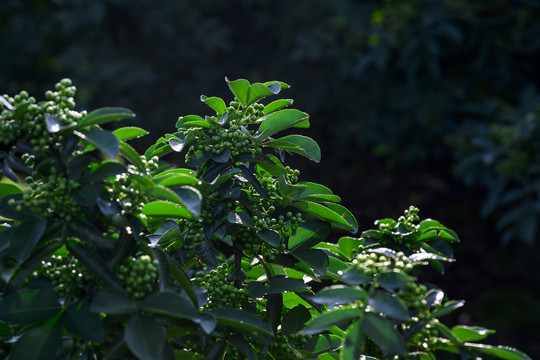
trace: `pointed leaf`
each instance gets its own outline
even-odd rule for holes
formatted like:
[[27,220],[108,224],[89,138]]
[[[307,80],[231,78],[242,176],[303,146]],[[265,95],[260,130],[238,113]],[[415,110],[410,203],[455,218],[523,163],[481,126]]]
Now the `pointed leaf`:
[[13,256],[19,261],[20,261],[27,257],[38,243],[42,236],[46,227],[46,220],[40,220],[36,221],[31,221],[23,222],[18,226],[11,228],[10,245]]
[[216,97],[207,97],[203,95],[200,98],[202,102],[203,102],[214,110],[216,111],[217,115],[221,115],[225,112],[226,108],[226,105],[222,98]]
[[266,294],[278,294],[308,288],[308,284],[305,284],[303,280],[291,278],[281,276],[277,276],[272,278],[267,282],[266,287]]
[[17,341],[13,346],[9,358],[11,360],[46,360],[55,359],[57,354],[61,348],[62,327],[58,323],[59,317],[55,317],[41,325],[28,329]]
[[137,311],[137,308],[133,302],[123,293],[116,291],[112,289],[107,289],[100,292],[94,297],[90,306],[90,311],[96,313],[102,313],[110,315],[122,315],[131,314]]
[[381,287],[390,291],[403,288],[414,279],[407,274],[401,271],[397,270],[388,270],[380,273],[377,277],[377,281]]
[[191,219],[195,218],[193,214],[184,206],[172,202],[166,201],[156,200],[148,203],[144,205],[142,212],[145,215],[151,217],[179,218],[184,218]]
[[226,77],[225,79],[231,91],[238,100],[244,107],[248,107],[248,95],[250,84],[248,80],[242,79],[238,79],[233,81],[229,81]]
[[310,299],[315,303],[320,304],[326,304],[337,305],[349,303],[358,301],[364,299],[367,295],[366,291],[358,287],[358,288],[341,285],[335,285],[328,287],[324,288],[321,290],[314,296]]
[[255,175],[245,166],[241,165],[237,168],[241,170],[243,176],[247,179],[256,191],[260,194],[262,198],[266,199],[268,197],[267,196],[262,186]]
[[128,140],[138,138],[149,134],[148,131],[138,127],[123,127],[117,129],[113,131],[113,133],[118,139],[119,140]]
[[381,347],[392,353],[403,355],[407,353],[405,342],[401,334],[395,329],[393,324],[387,320],[374,313],[366,312],[361,322],[361,329],[368,337]]
[[50,318],[60,312],[61,308],[58,298],[52,291],[46,290],[32,290],[34,291],[17,292],[8,294],[0,304],[0,320],[18,324],[22,324],[40,322]]
[[358,229],[358,224],[356,219],[354,216],[348,209],[341,205],[330,202],[326,202],[323,204],[344,218],[349,225],[352,229],[352,233],[357,233]]
[[410,317],[408,312],[404,305],[394,296],[384,291],[377,290],[368,298],[368,305],[369,305],[378,312],[382,313],[385,315],[400,321],[408,321]]
[[139,360],[148,360],[163,359],[164,346],[166,341],[165,332],[164,328],[157,322],[151,318],[144,315],[137,315],[132,317],[125,328],[124,334],[124,338],[128,347],[134,355],[136,355]]
[[292,99],[279,99],[272,102],[265,106],[264,110],[263,108],[263,113],[266,115],[281,109],[289,106],[294,103]]
[[354,233],[357,229],[357,225],[349,223],[350,219],[348,219],[344,216],[333,210],[328,207],[321,204],[308,201],[297,201],[291,205],[295,207],[318,218],[329,222],[335,226],[341,229]]
[[125,108],[115,107],[105,107],[92,111],[84,118],[80,121],[77,127],[79,129],[83,127],[115,121],[128,118],[134,117],[136,115],[130,110]]
[[330,233],[331,227],[325,222],[318,221],[314,220],[312,220],[301,223],[294,234],[290,236],[289,241],[289,249],[293,252],[297,250],[303,250],[308,249],[316,245],[326,239]]
[[516,349],[510,347],[502,346],[496,346],[490,345],[469,343],[465,343],[464,345],[477,351],[482,352],[491,356],[497,357],[501,359],[512,360],[532,360],[528,355]]
[[118,155],[119,151],[119,142],[115,135],[109,131],[95,128],[91,128],[93,129],[82,131],[83,132],[75,131],[74,133],[81,138],[101,150],[110,157],[114,158]]
[[279,246],[281,242],[281,238],[278,232],[270,229],[271,230],[259,231],[257,233],[257,237],[261,239],[271,246],[275,248],[279,247]]
[[287,335],[299,332],[303,328],[305,323],[311,319],[311,315],[308,309],[304,305],[300,304],[294,307],[285,314],[281,323],[281,330],[282,334]]
[[247,214],[243,212],[229,212],[227,218],[228,218],[228,222],[232,224],[236,224],[244,226],[253,227],[254,225],[252,218]]
[[261,334],[273,336],[273,332],[269,325],[260,320],[259,318],[251,314],[241,310],[233,308],[224,308],[226,307],[212,310],[210,312],[217,320],[219,324],[234,327],[239,329],[252,331]]
[[299,135],[289,135],[287,136],[264,143],[264,146],[268,147],[279,148],[283,150],[295,153],[304,156],[313,161],[317,163],[321,160],[321,152],[319,147],[317,143],[312,139],[308,137]]
[[311,267],[318,276],[322,276],[326,274],[329,264],[329,259],[327,254],[323,250],[317,249],[299,249],[291,253],[292,255]]
[[311,335],[320,333],[333,326],[339,325],[344,323],[350,321],[360,318],[362,315],[362,310],[357,308],[334,308],[334,309],[324,312],[313,319],[299,332],[305,335]]
[[365,336],[362,331],[361,326],[361,322],[359,321],[352,324],[346,331],[346,335],[343,339],[342,344],[342,348],[340,354],[340,360],[356,360],[361,359],[362,351],[365,341]]
[[62,319],[63,325],[73,334],[83,339],[93,341],[100,342],[104,342],[104,331],[103,324],[98,314],[90,312],[90,308],[87,302],[85,301],[81,303],[73,303],[69,305],[64,313],[63,312]]
[[452,332],[461,342],[476,341],[482,340],[492,333],[493,335],[496,331],[488,329],[482,327],[474,326],[457,325],[452,328]]
[[248,106],[266,97],[279,93],[281,89],[279,83],[273,83],[267,86],[261,83],[255,83],[250,85],[248,89],[248,97],[247,104]]
[[13,194],[19,194],[23,192],[21,188],[15,185],[7,183],[0,183],[0,198],[2,198],[8,195]]
[[258,139],[262,140],[274,134],[292,127],[296,127],[305,128],[309,127],[309,115],[296,109],[286,109],[284,110],[276,111],[267,116],[262,122],[258,130],[259,133],[266,132]]
[[198,312],[190,301],[174,293],[166,292],[160,292],[158,293],[152,294],[144,299],[140,306],[144,309],[151,313],[160,315],[175,319],[188,319],[194,321],[198,316]]

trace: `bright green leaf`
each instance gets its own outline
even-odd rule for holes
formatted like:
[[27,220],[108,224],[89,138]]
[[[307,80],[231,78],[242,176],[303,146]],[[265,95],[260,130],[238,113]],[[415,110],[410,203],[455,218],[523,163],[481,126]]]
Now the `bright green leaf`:
[[462,342],[477,341],[482,340],[492,333],[493,335],[496,331],[488,329],[482,327],[474,326],[457,325],[452,328],[452,333]]
[[468,343],[463,344],[467,347],[480,352],[503,359],[510,360],[532,360],[528,355],[516,349],[510,347],[502,346],[495,346],[491,345]]
[[93,110],[85,117],[80,121],[77,127],[78,129],[92,125],[101,124],[128,118],[134,117],[136,115],[130,110],[125,108],[115,107],[107,107]]
[[184,206],[172,202],[157,200],[148,203],[144,205],[142,212],[145,215],[151,217],[181,218],[186,218],[190,219],[194,218],[193,214]]
[[269,147],[276,148],[295,153],[304,156],[313,161],[317,163],[321,160],[321,152],[319,147],[317,143],[312,139],[308,137],[299,135],[289,135],[264,143],[264,146]]
[[138,127],[123,127],[117,129],[113,131],[113,133],[118,139],[119,140],[126,140],[138,138],[142,136],[148,135],[148,131]]
[[265,133],[258,139],[261,140],[266,139],[274,134],[292,127],[306,128],[309,127],[309,115],[296,109],[285,109],[272,113],[265,118],[260,125],[258,131],[260,133]]

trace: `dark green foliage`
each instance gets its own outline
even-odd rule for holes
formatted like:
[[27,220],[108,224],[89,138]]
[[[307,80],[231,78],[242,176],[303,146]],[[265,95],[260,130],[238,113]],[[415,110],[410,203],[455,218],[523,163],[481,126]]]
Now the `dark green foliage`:
[[[453,261],[452,244],[459,241],[457,234],[433,219],[420,220],[417,208],[411,206],[397,219],[377,220],[378,229],[365,231],[358,237],[342,237],[336,244],[326,241],[331,231],[357,233],[358,223],[350,211],[339,203],[342,199],[322,184],[299,181],[300,172],[285,165],[285,159],[294,153],[318,163],[321,153],[315,141],[299,134],[279,135],[310,126],[308,114],[287,107],[291,101],[275,101],[265,105],[261,101],[289,87],[284,82],[252,83],[242,79],[226,82],[235,98],[227,105],[220,97],[200,97],[216,115],[180,117],[176,132],[164,135],[141,156],[124,141],[145,134],[144,130],[131,127],[109,132],[100,125],[133,116],[124,108],[105,108],[63,119],[61,110],[69,101],[57,93],[47,93],[50,100],[36,104],[35,112],[6,96],[2,133],[56,111],[57,119],[46,120],[46,142],[32,147],[33,132],[5,140],[0,213],[4,222],[0,231],[1,286],[0,321],[1,354],[13,359],[93,358],[182,359],[192,358],[269,360],[288,359],[357,359],[362,354],[376,359],[411,358],[432,359],[442,351],[472,358],[483,352],[504,359],[531,359],[519,350],[477,343],[494,331],[478,327],[447,327],[439,319],[464,305],[462,301],[450,301],[440,288],[419,282],[420,268],[428,264],[442,272],[444,263]],[[185,152],[187,168],[175,168],[159,158],[165,154]],[[71,96],[76,91],[69,80],[61,80],[56,89]]]

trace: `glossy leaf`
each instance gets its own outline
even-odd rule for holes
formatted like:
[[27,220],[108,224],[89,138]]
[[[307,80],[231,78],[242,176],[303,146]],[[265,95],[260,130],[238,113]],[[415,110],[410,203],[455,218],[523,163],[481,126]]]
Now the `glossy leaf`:
[[113,130],[113,134],[119,139],[117,140],[128,140],[138,138],[149,134],[148,131],[138,127],[134,127],[133,126],[129,127],[124,127]]
[[136,115],[130,110],[125,108],[115,107],[105,107],[92,111],[85,117],[80,121],[77,127],[80,129],[87,126],[101,124],[109,122],[116,121],[123,119],[134,117]]
[[353,268],[348,271],[344,273],[341,277],[344,282],[350,285],[355,285],[355,286],[370,282],[375,278],[371,275],[368,275],[366,272],[361,269],[357,268]]
[[495,331],[481,327],[475,326],[456,325],[452,329],[452,333],[462,342],[466,342],[483,340],[485,338],[489,335],[495,333]]
[[210,107],[215,111],[216,111],[217,115],[221,115],[225,112],[226,108],[226,105],[222,98],[216,97],[207,97],[203,95],[201,95],[200,100]]
[[85,182],[98,182],[117,175],[127,172],[126,166],[121,163],[114,161],[104,161],[94,170],[90,174],[85,177]]
[[262,140],[271,136],[274,134],[292,127],[306,128],[309,127],[309,115],[296,109],[286,109],[284,110],[276,111],[267,116],[262,122],[258,130],[259,133],[265,133],[258,139]]
[[20,261],[27,257],[38,243],[44,232],[47,224],[46,220],[40,220],[36,221],[31,221],[23,222],[19,225],[10,229],[11,230],[10,243],[11,251],[14,257],[19,261]]
[[338,241],[338,245],[341,251],[346,255],[348,259],[351,259],[353,256],[359,249],[363,244],[364,243],[362,239],[355,238],[349,237],[341,237]]
[[231,91],[241,104],[246,108],[248,104],[248,95],[250,84],[248,80],[242,79],[238,79],[233,81],[229,81],[226,77],[225,79]]
[[217,319],[218,323],[240,329],[252,331],[258,333],[272,336],[273,332],[269,325],[265,323],[255,316],[251,314],[241,310],[233,308],[218,308],[210,311],[211,314]]
[[0,304],[0,320],[13,323],[20,324],[39,322],[46,320],[57,314],[62,309],[57,296],[51,290],[34,290],[28,291],[11,293],[4,298]]
[[300,185],[305,186],[304,190],[299,194],[292,199],[295,200],[309,200],[317,202],[321,201],[326,202],[340,202],[341,198],[333,193],[330,189],[323,185],[311,182],[301,182],[297,184]]
[[472,349],[501,359],[512,360],[532,360],[528,355],[516,349],[510,347],[502,346],[495,346],[491,345],[468,343],[464,343],[465,346]]
[[374,313],[368,312],[364,314],[361,323],[361,328],[364,333],[379,346],[394,354],[405,355],[407,352],[405,342],[401,334],[395,329],[393,324],[389,321]]
[[227,218],[229,223],[234,224],[245,226],[253,227],[254,225],[252,218],[246,213],[242,212],[229,212]]
[[317,249],[298,249],[291,253],[292,255],[311,267],[318,276],[322,276],[326,274],[327,269],[329,265],[329,259],[327,254],[323,250]]
[[149,312],[172,318],[193,320],[199,316],[193,304],[186,299],[174,293],[166,292],[158,292],[150,295],[144,299],[140,306]]
[[298,304],[287,312],[283,317],[281,324],[281,330],[282,334],[287,335],[296,333],[302,329],[308,320],[309,321],[311,319],[311,315],[308,309],[302,304]]
[[354,216],[348,209],[341,205],[330,202],[326,202],[323,204],[344,218],[349,225],[352,230],[352,233],[357,233],[358,229],[358,224],[356,219]]
[[9,358],[11,360],[49,360],[55,358],[61,347],[62,328],[58,322],[58,316],[40,325],[26,330],[13,346]]
[[136,305],[123,293],[116,291],[112,289],[105,289],[97,294],[93,299],[90,305],[90,311],[97,313],[102,313],[110,315],[124,315],[134,313],[137,309]]
[[141,360],[150,360],[161,359],[163,358],[164,346],[166,341],[165,332],[162,326],[152,318],[144,315],[137,315],[132,317],[125,328],[124,334],[124,338],[128,347],[135,356]]
[[273,140],[264,143],[264,146],[268,147],[277,148],[304,156],[313,161],[317,163],[321,160],[321,152],[319,147],[317,143],[312,139],[308,137],[300,135],[289,135]]
[[314,246],[323,241],[327,238],[331,231],[331,227],[325,222],[314,220],[309,220],[311,221],[306,221],[300,224],[296,230],[296,232],[290,236],[289,241],[289,249],[292,251],[308,249]]
[[367,295],[366,291],[358,287],[358,288],[341,285],[335,285],[321,289],[311,300],[318,304],[326,304],[337,305],[350,303],[365,299]]
[[267,85],[260,83],[253,83],[248,87],[247,105],[250,105],[269,96],[274,95],[279,93],[281,89],[280,83],[274,83]]
[[370,306],[378,312],[395,319],[401,321],[408,321],[410,318],[408,311],[405,307],[397,297],[385,291],[377,290],[371,294],[368,300],[368,305]]
[[270,230],[258,231],[257,233],[257,237],[261,239],[268,244],[273,247],[276,248],[280,245],[281,239],[281,238],[278,232],[274,230],[268,229]]
[[102,151],[111,158],[115,158],[119,152],[119,142],[115,135],[109,131],[95,128],[94,128],[80,132],[79,131],[73,132],[78,136]]
[[104,331],[103,324],[98,314],[91,312],[88,303],[85,301],[81,303],[73,303],[69,305],[62,315],[62,323],[70,332],[79,337],[86,340],[100,342],[104,342]]
[[321,204],[309,201],[299,201],[294,203],[291,205],[322,220],[330,222],[333,225],[344,230],[355,233],[357,229],[357,223],[350,224],[348,219],[328,207]]
[[445,303],[444,303],[442,307],[438,310],[434,312],[430,315],[434,318],[438,318],[446,315],[463,306],[464,305],[464,301],[449,301]]
[[340,360],[357,360],[361,358],[362,352],[363,347],[365,342],[365,336],[361,328],[361,322],[359,321],[353,323],[346,331],[346,335],[343,339],[342,344],[342,348],[340,352]]
[[186,218],[191,219],[195,217],[186,207],[179,204],[168,201],[157,200],[145,204],[142,211],[143,214],[150,217],[178,218]]
[[401,289],[413,280],[413,278],[407,274],[403,272],[396,270],[388,270],[380,273],[377,277],[377,281],[382,288],[389,290],[387,291],[392,291],[397,289]]
[[308,284],[305,284],[303,280],[285,277],[277,276],[270,279],[269,280],[266,285],[266,294],[278,294],[290,291],[293,291],[308,288]]
[[264,107],[263,112],[266,115],[281,109],[289,106],[293,104],[293,100],[291,99],[280,99],[273,101]]
[[214,268],[218,266],[214,248],[210,239],[207,238],[201,242],[197,243],[194,248],[196,254],[202,262]]
[[15,185],[8,183],[0,183],[0,198],[2,198],[8,195],[13,194],[20,194],[23,192],[21,188]]
[[301,331],[305,335],[312,335],[320,333],[333,326],[339,325],[349,321],[357,319],[362,316],[362,310],[357,308],[337,308],[324,312],[311,320]]

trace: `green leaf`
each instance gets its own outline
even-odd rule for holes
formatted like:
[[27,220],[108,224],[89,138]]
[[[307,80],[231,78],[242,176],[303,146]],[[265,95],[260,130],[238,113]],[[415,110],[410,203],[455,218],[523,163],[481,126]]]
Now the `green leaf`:
[[11,229],[10,243],[11,251],[16,260],[20,261],[27,257],[38,243],[42,236],[46,228],[46,220],[39,220],[37,221],[31,221],[23,222],[17,226],[12,228]]
[[219,325],[220,324],[233,327],[243,330],[247,330],[266,335],[273,336],[273,332],[269,325],[265,323],[255,316],[251,314],[241,310],[233,308],[227,308],[225,307],[212,310],[210,312],[217,320]]
[[357,301],[362,300],[368,295],[362,288],[357,287],[353,287],[341,285],[335,285],[321,289],[311,300],[318,304],[330,304],[334,306],[337,305],[349,303]]
[[341,237],[338,241],[338,245],[343,254],[347,256],[348,259],[352,259],[354,255],[360,248],[363,244],[364,242],[362,239],[349,237]]
[[477,341],[482,340],[491,334],[493,334],[496,332],[494,330],[483,328],[484,327],[474,326],[457,325],[452,328],[452,333],[462,342]]
[[213,125],[201,117],[197,115],[188,115],[179,118],[176,124],[177,129],[183,128],[198,127],[209,128]]
[[19,194],[23,192],[21,188],[15,185],[7,183],[0,183],[0,198],[2,198],[10,194]]
[[134,117],[136,115],[130,110],[125,108],[115,107],[106,107],[92,111],[85,117],[80,121],[77,127],[80,129],[92,125],[101,124],[128,118]]
[[166,292],[161,292],[148,295],[139,306],[151,313],[160,315],[175,319],[188,319],[194,321],[198,318],[198,312],[190,301],[174,293]]
[[516,349],[510,347],[502,346],[495,346],[491,345],[468,343],[463,344],[467,347],[480,352],[503,359],[512,360],[532,360],[528,355]]
[[291,99],[279,99],[272,102],[265,106],[264,110],[263,108],[263,113],[266,115],[281,109],[289,106],[293,104],[293,100]]
[[157,200],[145,204],[142,211],[143,214],[150,217],[180,218],[184,218],[191,219],[195,218],[193,214],[184,206],[168,201]]
[[340,202],[341,198],[333,193],[330,189],[320,184],[315,183],[311,182],[302,182],[297,184],[305,187],[303,191],[291,200],[308,200],[318,202]]
[[329,265],[329,258],[327,254],[323,250],[317,249],[298,249],[291,253],[292,255],[311,267],[315,272],[318,276],[322,276],[326,274],[327,269]]
[[271,246],[275,248],[279,247],[281,240],[281,238],[278,232],[274,230],[268,229],[270,230],[258,231],[257,233],[257,237],[261,239]]
[[62,315],[62,323],[70,332],[79,337],[86,340],[100,342],[104,342],[104,331],[103,324],[98,314],[90,312],[89,304],[85,301],[78,303],[73,303],[69,305]]
[[356,219],[354,216],[348,209],[341,205],[330,202],[325,202],[324,205],[325,205],[332,210],[344,218],[349,225],[353,230],[351,231],[355,234],[358,230],[358,224]]
[[343,339],[342,344],[342,348],[340,352],[340,360],[356,360],[361,359],[362,351],[365,341],[365,336],[362,331],[361,326],[361,322],[359,321],[353,323],[346,331],[346,335]]
[[120,292],[124,292],[124,290],[118,281],[114,272],[109,267],[105,261],[100,257],[96,251],[80,246],[67,244],[67,247],[70,253],[74,255],[94,276],[110,287]]
[[200,192],[196,188],[188,186],[183,186],[179,188],[174,188],[175,193],[181,198],[184,205],[193,215],[197,217],[200,216],[201,209],[202,205],[202,196]]
[[214,110],[216,111],[217,115],[222,115],[226,110],[226,105],[222,98],[216,97],[207,97],[203,95],[202,94],[200,98],[202,102],[203,102]]
[[357,231],[357,225],[349,223],[346,218],[328,207],[321,204],[308,201],[299,201],[292,203],[292,207],[293,206],[322,220],[330,222],[333,225],[339,228],[353,233]]
[[0,320],[20,324],[39,322],[46,320],[57,314],[61,310],[61,306],[56,295],[51,290],[32,290],[34,291],[17,292],[8,294],[0,304]]
[[131,163],[137,166],[137,167],[140,171],[144,172],[146,167],[137,151],[130,145],[128,144],[124,141],[120,141],[119,143],[119,147],[120,155],[122,156]]
[[462,301],[456,301],[452,300],[445,303],[443,305],[440,309],[432,313],[431,317],[436,318],[438,318],[446,315],[463,306],[465,302],[461,300]]
[[61,347],[62,327],[58,324],[59,315],[41,325],[26,330],[13,346],[9,358],[11,360],[46,360],[55,359]]
[[167,186],[169,187],[187,185],[196,185],[199,181],[192,173],[192,171],[188,169],[171,169],[163,172],[157,175],[153,179],[153,181],[163,186]]
[[271,113],[265,118],[260,125],[258,131],[259,133],[263,133],[259,139],[260,140],[266,139],[274,134],[292,127],[305,128],[309,128],[309,116],[308,114],[295,109],[286,109]]
[[395,328],[393,324],[375,313],[368,312],[365,313],[361,322],[361,329],[368,337],[381,347],[392,353],[403,355],[407,354],[405,342],[402,336]]
[[64,123],[60,121],[56,115],[48,114],[45,119],[46,128],[49,133],[56,133],[66,129],[73,128],[77,125],[76,123],[64,124]]
[[248,106],[262,99],[272,95],[278,94],[281,90],[281,86],[277,83],[272,83],[267,85],[260,83],[254,83],[249,86],[248,93],[248,99],[247,104]]
[[117,129],[113,131],[113,133],[118,139],[119,140],[126,140],[138,138],[149,134],[148,131],[138,127],[123,127]]
[[368,300],[368,304],[374,309],[379,312],[394,319],[402,321],[408,321],[410,318],[409,314],[407,310],[397,297],[386,292],[386,291],[377,290],[372,294],[371,294]]
[[242,226],[253,227],[254,225],[252,218],[246,213],[242,212],[231,212],[233,211],[229,212],[227,218],[229,223],[234,224],[240,225]]
[[303,328],[305,323],[311,319],[311,315],[308,309],[302,304],[298,304],[286,313],[283,317],[281,324],[281,330],[282,334],[287,335],[296,333]]
[[305,284],[303,280],[291,278],[280,276],[276,276],[269,279],[266,285],[266,294],[277,294],[308,288],[308,284]]
[[233,345],[234,345],[235,349],[240,350],[240,351],[245,357],[246,358],[250,360],[257,360],[260,358],[256,355],[256,351],[246,339],[240,335],[232,335],[227,338],[228,341]]
[[167,187],[157,184],[150,190],[150,194],[152,197],[164,200],[168,200],[169,201],[180,205],[184,205],[183,200],[174,191]]
[[256,191],[260,194],[263,199],[264,199],[268,198],[263,188],[257,178],[247,167],[243,165],[239,165],[238,168],[242,173],[242,174],[250,183]]
[[289,135],[264,143],[264,146],[268,147],[277,148],[287,151],[299,154],[317,163],[321,160],[321,152],[319,147],[317,143],[312,139],[308,137],[300,135]]
[[177,266],[174,262],[170,262],[170,267],[171,275],[176,279],[183,289],[187,294],[194,305],[194,306],[198,307],[198,299],[192,284],[187,276],[182,269]]
[[115,238],[104,237],[102,232],[97,229],[93,225],[86,222],[81,219],[77,219],[72,222],[68,223],[69,234],[74,236],[78,238],[82,241],[87,243],[90,245],[102,248],[113,248],[117,241]]
[[96,313],[102,313],[110,315],[122,315],[131,314],[137,311],[136,305],[123,293],[116,291],[112,289],[105,289],[97,294],[93,299],[90,305],[90,311]]
[[350,285],[358,285],[370,282],[374,279],[372,275],[368,275],[366,272],[361,269],[357,268],[351,268],[350,270],[344,273],[341,277],[344,282]]
[[360,318],[362,315],[362,310],[357,308],[334,308],[334,309],[324,312],[313,319],[303,328],[300,332],[305,335],[311,335],[320,333],[333,326],[337,326],[346,322]]
[[162,325],[161,325],[150,317],[143,315],[135,315],[130,320],[125,328],[124,334],[124,338],[128,347],[135,356],[141,360],[150,360],[163,359],[164,346],[166,342],[165,331]]
[[377,282],[378,282],[380,286],[389,291],[391,291],[404,288],[407,284],[414,280],[413,278],[407,274],[401,271],[397,270],[388,270],[382,272],[378,274],[377,278]]
[[211,239],[206,238],[201,242],[195,244],[194,249],[196,254],[202,262],[212,267],[212,268],[216,268],[218,264],[213,245]]
[[309,220],[311,221],[306,221],[300,224],[293,235],[290,236],[289,241],[289,247],[290,251],[292,251],[308,249],[316,245],[326,239],[330,233],[331,227],[325,222],[314,220]]
[[83,131],[81,132],[77,131],[73,132],[82,139],[86,141],[101,150],[110,157],[114,158],[118,155],[119,151],[119,142],[115,135],[109,131],[95,128]]
[[246,108],[248,104],[248,96],[250,84],[248,80],[242,79],[238,79],[233,81],[229,81],[226,77],[225,79],[231,91],[241,104]]
[[84,178],[85,182],[98,182],[117,175],[127,172],[126,166],[121,163],[114,161],[105,161],[100,163],[100,165]]

